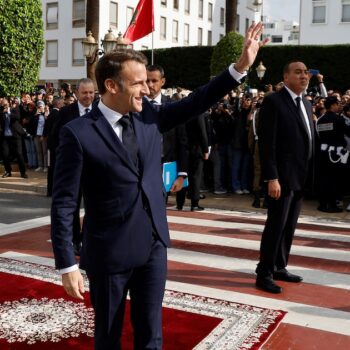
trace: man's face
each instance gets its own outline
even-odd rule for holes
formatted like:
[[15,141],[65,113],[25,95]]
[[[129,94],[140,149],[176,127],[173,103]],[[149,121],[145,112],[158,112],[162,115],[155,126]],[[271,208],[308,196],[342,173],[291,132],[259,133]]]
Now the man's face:
[[46,101],[48,104],[52,104],[53,100],[53,95],[47,95],[46,97]]
[[299,95],[301,93],[305,90],[308,84],[309,80],[308,71],[304,63],[300,62],[294,62],[289,65],[289,68],[288,72],[284,73],[284,82],[287,87],[295,93]]
[[160,93],[163,86],[165,82],[165,78],[163,77],[162,79],[161,74],[158,70],[155,71],[147,71],[147,84],[150,92],[148,96],[149,98],[153,99],[157,97]]
[[123,68],[120,74],[121,79],[123,83],[123,86],[120,86],[115,83],[115,86],[111,86],[111,90],[115,90],[113,98],[113,106],[115,110],[122,114],[125,114],[129,112],[142,112],[142,98],[150,93],[148,87],[146,83],[147,78],[146,69],[145,65],[141,63],[134,61],[130,60],[123,63]]
[[76,93],[78,100],[83,106],[87,108],[88,107],[91,105],[94,99],[94,87],[93,83],[81,83]]

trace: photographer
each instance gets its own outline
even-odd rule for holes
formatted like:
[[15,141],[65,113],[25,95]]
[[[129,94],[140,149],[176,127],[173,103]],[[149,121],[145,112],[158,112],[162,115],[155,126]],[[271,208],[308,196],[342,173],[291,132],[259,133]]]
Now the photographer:
[[27,178],[26,170],[23,156],[22,151],[22,136],[26,136],[26,132],[23,129],[20,123],[20,115],[18,107],[14,108],[10,108],[10,104],[8,100],[4,98],[0,107],[0,124],[1,144],[1,148],[5,170],[5,172],[2,176],[2,178],[12,177],[11,156],[11,150],[13,154],[17,159],[20,172],[22,178]]
[[345,119],[338,114],[339,110],[339,102],[336,96],[326,97],[324,104],[327,112],[317,120],[316,127],[319,139],[320,163],[318,178],[319,178],[319,187],[320,204],[318,208],[319,211],[330,213],[343,212],[336,204],[336,200],[342,197],[343,187],[343,176],[344,170],[349,159],[349,152],[346,148],[346,142],[344,136],[350,136],[350,126],[345,124]]

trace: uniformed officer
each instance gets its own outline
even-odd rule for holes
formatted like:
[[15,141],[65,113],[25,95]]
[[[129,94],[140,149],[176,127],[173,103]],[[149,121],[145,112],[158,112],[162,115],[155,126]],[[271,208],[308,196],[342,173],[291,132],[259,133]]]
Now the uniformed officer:
[[320,188],[319,191],[320,204],[317,210],[330,213],[340,212],[343,210],[335,204],[337,199],[341,198],[343,188],[342,173],[349,159],[349,152],[346,147],[345,135],[350,136],[350,126],[346,125],[345,120],[338,114],[339,110],[339,102],[336,96],[331,96],[326,98],[324,104],[326,109],[326,113],[318,119],[316,128],[319,137],[320,157],[320,165],[318,175]]

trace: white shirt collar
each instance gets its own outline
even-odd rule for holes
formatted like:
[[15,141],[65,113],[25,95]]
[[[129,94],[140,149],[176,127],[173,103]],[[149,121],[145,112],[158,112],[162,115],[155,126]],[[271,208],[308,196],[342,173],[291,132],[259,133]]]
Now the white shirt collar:
[[294,100],[298,97],[300,97],[302,101],[302,93],[298,95],[296,94],[289,88],[285,85],[285,87],[288,92],[292,98],[295,103],[297,102]]
[[147,96],[145,96],[148,101],[150,101],[154,100],[156,103],[156,104],[160,105],[162,104],[161,100],[162,94],[160,93],[153,99],[152,99]]
[[82,116],[86,114],[86,111],[84,111],[88,108],[91,112],[92,106],[93,105],[91,105],[87,107],[84,107],[78,100],[78,104],[79,112],[80,116]]
[[119,120],[123,115],[111,109],[104,104],[100,98],[99,104],[98,102],[98,107],[111,126],[114,127]]

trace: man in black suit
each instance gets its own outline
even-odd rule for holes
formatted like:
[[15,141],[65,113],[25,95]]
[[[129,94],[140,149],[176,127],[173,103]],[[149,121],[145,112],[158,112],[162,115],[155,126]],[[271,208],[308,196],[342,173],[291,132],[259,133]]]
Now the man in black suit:
[[[162,163],[177,161],[177,176],[169,192],[176,193],[177,209],[182,210],[185,200],[186,191],[183,188],[184,179],[188,176],[188,148],[185,124],[181,124],[174,128],[167,131],[162,134]],[[146,98],[154,105],[159,105],[171,102],[171,98],[162,94],[161,90],[165,83],[164,69],[159,65],[149,65],[147,68],[147,83],[150,93]]]
[[0,126],[1,148],[5,172],[2,176],[2,178],[12,177],[11,156],[12,151],[17,159],[18,165],[20,172],[22,178],[28,178],[26,171],[25,164],[22,151],[22,137],[27,135],[23,129],[20,123],[20,114],[19,107],[11,108],[8,100],[3,98],[0,108]]
[[[60,132],[63,126],[69,122],[85,115],[92,110],[92,104],[94,100],[95,91],[93,81],[88,78],[83,78],[78,81],[76,91],[77,101],[60,109],[58,114],[53,123],[53,125],[49,135],[50,143],[50,158],[49,163],[53,173],[55,171],[56,157],[56,151],[59,144],[60,136]],[[79,203],[74,213],[73,234],[73,245],[75,254],[80,255],[81,244],[82,240],[81,234],[80,213],[80,206],[82,195],[80,191],[79,198]]]
[[149,95],[146,68],[147,60],[142,53],[132,50],[115,50],[104,55],[97,63],[96,78],[101,98],[99,102],[85,118],[77,118],[63,127],[57,154],[52,201],[52,241],[56,264],[62,275],[62,285],[70,296],[83,299],[84,283],[76,261],[72,244],[73,214],[78,206],[79,190],[80,186],[84,196],[85,212],[80,266],[86,271],[89,279],[91,300],[95,313],[95,350],[113,350],[122,348],[120,342],[127,294],[130,294],[130,309],[134,339],[134,349],[149,349],[160,350],[162,346],[162,302],[165,288],[167,264],[167,247],[171,244],[166,216],[165,196],[161,170],[161,134],[203,112],[230,91],[238,86],[255,59],[259,49],[266,41],[258,42],[263,28],[261,23],[251,25],[247,32],[242,53],[238,61],[213,79],[206,85],[199,88],[186,98],[172,103],[153,106],[144,97]]
[[59,117],[59,110],[64,106],[64,101],[60,98],[54,98],[52,101],[52,108],[50,114],[49,114],[44,126],[44,130],[43,135],[47,137],[47,147],[49,155],[47,179],[47,196],[51,198],[52,192],[53,170],[53,165],[51,162],[52,160],[51,153],[56,151],[55,150],[52,139],[52,132],[54,124]]
[[295,60],[286,65],[283,72],[284,80],[284,87],[279,91],[265,97],[260,110],[259,119],[259,146],[263,180],[267,182],[268,188],[268,209],[267,218],[262,236],[260,251],[260,260],[256,269],[257,275],[256,286],[268,292],[275,293],[280,293],[283,289],[273,281],[280,280],[290,282],[302,282],[302,277],[292,274],[286,269],[294,234],[302,203],[304,186],[306,181],[310,161],[313,152],[314,132],[311,105],[309,101],[302,96],[309,81],[308,71],[304,63]]

